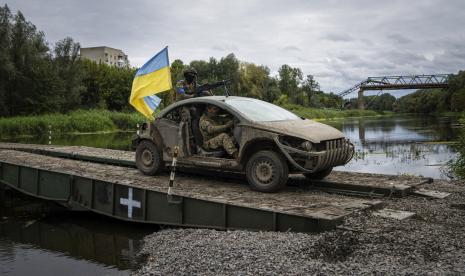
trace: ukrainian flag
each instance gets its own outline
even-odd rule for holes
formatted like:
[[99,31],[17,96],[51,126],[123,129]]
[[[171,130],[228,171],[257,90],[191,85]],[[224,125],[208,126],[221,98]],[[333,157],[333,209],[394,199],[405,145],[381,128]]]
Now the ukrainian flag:
[[158,53],[142,66],[137,72],[133,81],[130,99],[130,104],[134,106],[137,110],[152,121],[154,118],[152,114],[161,102],[160,98],[154,95],[155,94],[163,92],[172,88],[171,76],[170,72],[168,54],[168,47],[166,47]]

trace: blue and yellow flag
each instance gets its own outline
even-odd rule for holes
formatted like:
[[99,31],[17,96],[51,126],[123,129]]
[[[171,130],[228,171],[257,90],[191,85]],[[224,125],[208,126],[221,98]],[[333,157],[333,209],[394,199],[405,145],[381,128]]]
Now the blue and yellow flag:
[[137,72],[133,81],[130,99],[130,104],[134,106],[137,110],[149,119],[154,120],[153,113],[162,100],[154,94],[163,92],[172,88],[171,76],[170,72],[168,54],[168,47],[166,47],[158,53],[142,66]]

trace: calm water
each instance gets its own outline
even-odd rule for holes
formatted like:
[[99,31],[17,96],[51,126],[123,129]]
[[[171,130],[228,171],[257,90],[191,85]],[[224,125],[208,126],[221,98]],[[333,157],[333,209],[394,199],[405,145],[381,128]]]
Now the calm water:
[[137,269],[140,265],[136,255],[141,248],[143,236],[158,230],[155,226],[126,223],[104,217],[88,212],[71,212],[54,203],[38,200],[22,195],[9,190],[0,200],[0,274],[17,275],[127,275],[132,271]]
[[368,172],[388,174],[406,174],[448,179],[446,164],[448,160],[455,157],[455,152],[451,144],[459,135],[460,127],[457,123],[457,118],[449,117],[401,116],[403,117],[375,118],[366,118],[346,119],[342,121],[329,121],[325,122],[342,131],[356,146],[356,153],[352,161],[344,167],[338,167],[337,170],[362,172]]
[[[128,274],[139,267],[139,260],[135,257],[142,245],[142,240],[145,235],[158,229],[153,226],[120,222],[89,213],[69,212],[57,205],[34,199],[14,193],[8,193],[0,202],[0,273],[16,275],[32,274],[37,275],[109,275]],[[328,121],[324,122],[341,130],[356,145],[356,155],[350,163],[337,169],[349,171],[420,175],[437,178],[447,178],[440,167],[456,155],[448,142],[455,140],[459,132],[456,119],[445,117],[402,116],[401,117],[351,119]],[[52,138],[52,143],[62,145],[81,145],[128,150],[133,133],[120,133],[79,135],[69,135]],[[48,137],[13,139],[11,142],[40,143],[47,144]]]

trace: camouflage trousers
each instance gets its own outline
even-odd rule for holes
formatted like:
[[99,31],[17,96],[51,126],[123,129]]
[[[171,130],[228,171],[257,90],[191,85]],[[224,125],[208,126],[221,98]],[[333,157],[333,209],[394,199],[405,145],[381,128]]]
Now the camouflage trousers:
[[231,155],[238,150],[235,145],[232,137],[225,133],[222,133],[218,135],[205,142],[204,143],[204,148],[206,149],[215,150],[220,148],[224,148],[229,155]]

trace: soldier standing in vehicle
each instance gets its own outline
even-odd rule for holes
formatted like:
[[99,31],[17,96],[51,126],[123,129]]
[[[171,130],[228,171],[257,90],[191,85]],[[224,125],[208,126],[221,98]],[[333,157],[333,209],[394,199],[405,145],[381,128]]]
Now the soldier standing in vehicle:
[[188,67],[188,68],[184,70],[183,75],[184,75],[184,79],[183,80],[179,80],[176,85],[176,100],[178,101],[180,100],[192,98],[198,96],[210,96],[213,94],[209,91],[203,91],[198,95],[196,95],[196,88],[198,87],[197,80],[197,72],[194,68]]
[[236,159],[238,154],[238,150],[234,142],[234,138],[225,132],[233,127],[233,120],[226,118],[221,118],[218,114],[220,109],[216,106],[212,105],[208,105],[205,113],[201,116],[199,124],[200,130],[203,137],[203,148],[207,150],[215,150],[220,148],[224,148],[229,155]]

